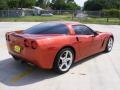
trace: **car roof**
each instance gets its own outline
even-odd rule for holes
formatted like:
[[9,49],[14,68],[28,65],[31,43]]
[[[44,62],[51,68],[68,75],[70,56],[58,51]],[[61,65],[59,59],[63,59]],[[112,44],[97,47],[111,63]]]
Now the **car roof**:
[[67,24],[74,25],[79,24],[83,25],[81,23],[73,21],[46,21],[48,22],[44,22],[42,23],[47,23],[60,24]]

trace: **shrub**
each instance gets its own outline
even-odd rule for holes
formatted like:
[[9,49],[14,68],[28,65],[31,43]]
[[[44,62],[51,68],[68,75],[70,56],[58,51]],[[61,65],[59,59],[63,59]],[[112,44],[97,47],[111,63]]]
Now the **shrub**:
[[104,9],[105,10],[102,10],[103,15],[104,13],[104,17],[115,18],[116,18],[120,17],[120,10],[116,9],[110,9],[108,10]]

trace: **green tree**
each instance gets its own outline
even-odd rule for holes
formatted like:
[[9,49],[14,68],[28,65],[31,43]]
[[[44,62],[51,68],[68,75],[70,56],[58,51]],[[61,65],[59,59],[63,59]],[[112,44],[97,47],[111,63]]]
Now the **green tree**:
[[54,0],[54,2],[52,6],[53,9],[58,10],[62,10],[63,9],[65,5],[65,1],[63,0]]
[[119,9],[120,5],[120,0],[89,0],[85,2],[84,5],[84,10],[92,11],[92,10],[96,11],[104,9]]
[[120,13],[120,10],[116,9],[105,9],[101,11],[104,13],[104,17],[111,18],[112,17],[119,18],[120,16],[119,17]]
[[8,0],[0,0],[0,10],[5,9],[7,9],[8,8],[7,1]]
[[13,8],[11,9],[24,8],[30,8],[35,5],[36,1],[37,0],[0,0],[0,9],[9,9]]
[[76,2],[73,0],[66,0],[68,4],[70,2]]
[[43,3],[44,5],[44,0],[38,0],[36,3],[37,6],[44,7],[44,6]]
[[18,8],[19,6],[19,1],[17,0],[8,0],[7,3],[9,8]]
[[36,3],[36,5],[43,8],[47,8],[50,4],[50,0],[38,0]]
[[94,1],[90,0],[92,1],[89,0],[88,1],[84,3],[84,10],[93,11],[97,11],[102,9],[103,8],[101,4],[102,3],[95,2],[97,1]]
[[24,8],[30,8],[35,5],[36,1],[37,0],[19,0],[19,7]]
[[65,6],[65,10],[73,10],[80,9],[80,5],[79,7],[75,2],[68,2]]
[[52,9],[59,10],[69,10],[80,9],[80,6],[77,5],[74,0],[52,0],[52,1],[51,5]]

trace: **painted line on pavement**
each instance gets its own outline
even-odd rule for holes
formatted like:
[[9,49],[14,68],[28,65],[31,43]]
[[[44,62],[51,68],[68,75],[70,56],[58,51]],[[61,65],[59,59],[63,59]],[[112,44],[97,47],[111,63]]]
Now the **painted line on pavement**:
[[15,83],[23,78],[27,76],[33,72],[33,68],[29,68],[24,71],[13,77],[11,80],[12,83]]

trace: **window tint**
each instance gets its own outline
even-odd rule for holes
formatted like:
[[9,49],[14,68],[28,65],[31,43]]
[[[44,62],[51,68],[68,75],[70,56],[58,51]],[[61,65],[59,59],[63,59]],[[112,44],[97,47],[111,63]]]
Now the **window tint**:
[[64,24],[50,23],[41,23],[41,24],[34,26],[24,31],[24,33],[31,34],[67,34],[68,33],[68,29]]
[[83,33],[81,28],[80,30],[80,26],[76,25],[72,27],[74,28],[72,29],[74,29],[76,34],[82,34]]
[[86,26],[82,25],[74,25],[73,28],[75,30],[76,34],[83,35],[93,35],[94,33],[91,29]]

